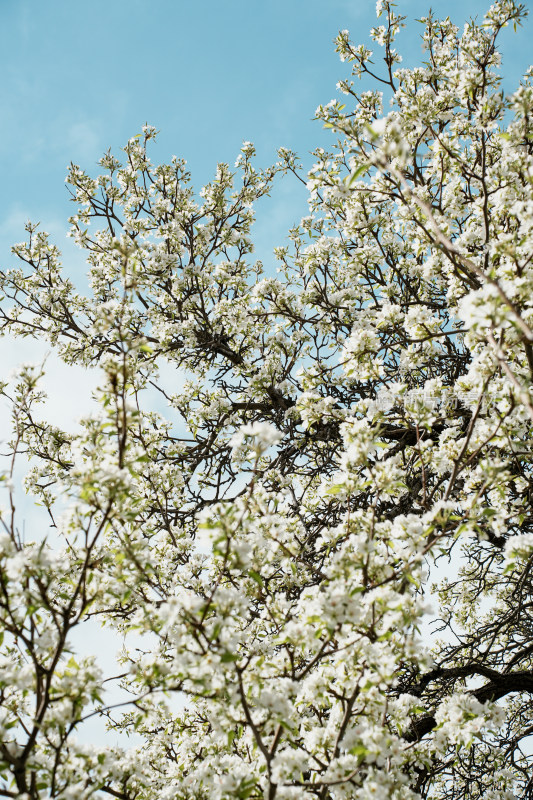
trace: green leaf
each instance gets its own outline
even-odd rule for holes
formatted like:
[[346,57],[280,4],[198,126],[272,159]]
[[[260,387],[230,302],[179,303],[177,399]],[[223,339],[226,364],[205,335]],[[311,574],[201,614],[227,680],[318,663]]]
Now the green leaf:
[[369,169],[369,165],[363,164],[356,168],[354,172],[349,176],[347,184],[348,188],[351,188],[359,178],[362,175],[366,173]]
[[264,583],[262,578],[260,574],[254,570],[249,570],[249,575],[259,586],[263,587]]
[[222,653],[221,659],[220,659],[222,663],[226,663],[235,662],[239,660],[240,656],[237,654],[227,652],[223,654]]
[[369,749],[363,745],[359,744],[354,746],[355,747],[350,748],[349,752],[351,755],[360,756],[364,757],[370,753]]

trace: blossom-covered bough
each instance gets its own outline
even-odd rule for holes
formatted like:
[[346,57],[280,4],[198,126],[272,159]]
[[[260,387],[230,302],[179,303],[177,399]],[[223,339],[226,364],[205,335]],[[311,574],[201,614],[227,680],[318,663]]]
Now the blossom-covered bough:
[[[424,62],[404,69],[393,43],[404,19],[384,0],[372,37],[384,53],[384,69],[343,31],[336,45],[352,76],[339,84],[347,105],[331,102],[316,113],[339,137],[330,153],[318,149],[309,179],[310,213],[276,252],[278,271],[252,260],[252,207],[281,172],[302,176],[294,153],[281,149],[277,165],[263,172],[253,167],[253,145],[244,144],[234,171],[222,163],[213,182],[195,197],[183,161],[154,167],[147,154],[152,127],[128,142],[121,161],[107,153],[97,179],[73,165],[68,179],[78,210],[71,229],[89,264],[90,294],[82,295],[61,269],[59,251],[37,227],[28,225],[29,240],[13,249],[22,265],[1,273],[3,330],[47,340],[66,363],[99,369],[98,409],[72,434],[46,423],[39,414],[40,370],[26,365],[1,390],[14,409],[0,538],[0,619],[4,634],[0,667],[0,796],[21,798],[222,799],[496,799],[533,797],[531,738],[533,731],[533,448],[533,84],[529,73],[510,97],[501,90],[497,38],[503,27],[521,22],[526,10],[510,0],[497,0],[484,19],[459,30],[448,20],[422,19]],[[77,656],[73,638],[96,621],[124,637],[120,675],[103,675],[96,659]],[[24,532],[15,512],[12,476],[21,456],[30,459],[26,490],[49,511],[50,529]],[[83,722],[93,715],[107,718],[110,729],[136,735],[122,746],[103,740],[88,745]],[[105,691],[120,683],[126,704],[109,708]],[[426,634],[433,618],[437,635]]]

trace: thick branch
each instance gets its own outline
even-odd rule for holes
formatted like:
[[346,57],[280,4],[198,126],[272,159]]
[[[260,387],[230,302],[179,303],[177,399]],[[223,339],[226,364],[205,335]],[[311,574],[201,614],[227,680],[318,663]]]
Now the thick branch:
[[[490,676],[491,680],[483,686],[473,690],[468,693],[482,703],[490,701],[496,701],[509,694],[516,692],[524,692],[533,694],[533,671],[519,671],[507,674],[502,674],[481,665],[466,665],[468,666],[450,669],[434,670],[427,674],[415,689],[421,690],[431,681],[438,677],[450,678],[465,677],[477,674]],[[418,741],[436,727],[437,723],[433,715],[428,714],[413,722],[404,737],[406,741],[411,742]]]

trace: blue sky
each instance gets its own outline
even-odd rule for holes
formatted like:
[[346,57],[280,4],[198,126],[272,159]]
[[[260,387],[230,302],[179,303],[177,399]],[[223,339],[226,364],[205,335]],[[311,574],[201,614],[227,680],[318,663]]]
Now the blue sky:
[[[92,0],[88,4],[63,0],[0,0],[2,155],[2,190],[0,200],[0,265],[10,265],[9,245],[24,238],[24,220],[40,220],[65,250],[65,262],[82,269],[81,259],[65,241],[67,218],[74,211],[63,182],[70,159],[95,172],[97,160],[108,146],[117,149],[147,121],[162,131],[152,154],[156,162],[175,154],[188,159],[196,188],[211,178],[217,161],[233,162],[243,139],[256,143],[260,164],[269,164],[278,146],[288,146],[303,155],[326,140],[319,123],[311,121],[316,107],[334,97],[336,81],[347,72],[335,54],[332,40],[340,28],[348,28],[355,40],[364,41],[375,20],[375,0],[129,0]],[[262,208],[257,232],[262,256],[306,210],[305,195],[294,180],[285,179]],[[510,89],[528,64],[531,22],[517,35],[505,34],[506,66]],[[481,15],[488,5],[479,0],[433,0],[434,12],[462,21],[466,16]],[[398,46],[413,58],[419,51],[418,28],[415,23],[403,33]],[[412,20],[426,12],[431,0],[404,0],[399,9]]]

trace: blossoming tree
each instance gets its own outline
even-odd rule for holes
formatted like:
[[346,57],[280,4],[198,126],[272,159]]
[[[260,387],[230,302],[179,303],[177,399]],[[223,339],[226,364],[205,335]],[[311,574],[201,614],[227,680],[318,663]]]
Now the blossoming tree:
[[[95,179],[73,164],[68,179],[78,209],[71,232],[87,259],[91,294],[82,295],[62,270],[59,251],[37,226],[28,225],[28,241],[13,248],[21,266],[1,273],[3,329],[11,334],[46,339],[66,363],[99,369],[98,411],[83,419],[76,435],[51,425],[38,414],[40,369],[26,365],[2,389],[13,416],[0,536],[0,621],[4,636],[0,664],[0,796],[22,798],[219,799],[312,800],[532,798],[533,622],[533,393],[533,82],[529,72],[511,97],[501,92],[497,36],[507,24],[519,24],[526,10],[512,0],[497,0],[481,23],[469,22],[461,33],[449,20],[422,19],[424,62],[406,69],[393,45],[404,19],[384,0],[372,37],[383,52],[383,68],[344,31],[337,37],[338,52],[352,73],[339,84],[347,105],[333,101],[316,113],[339,138],[329,153],[319,149],[309,179],[310,213],[275,252],[279,271],[252,259],[253,202],[268,192],[278,173],[301,175],[295,155],[283,149],[275,166],[262,172],[253,166],[253,145],[245,143],[234,170],[220,163],[213,181],[195,196],[183,161],[154,166],[147,153],[155,132],[150,126],[127,143],[121,161],[108,152]],[[77,656],[72,637],[94,620],[124,636],[119,675],[103,675],[96,659]],[[50,528],[21,533],[11,481],[20,457],[30,459],[25,488],[49,512]],[[87,743],[82,726],[90,716],[102,716],[111,730],[135,734],[130,744]],[[116,682],[127,695],[120,708],[106,705],[105,689]],[[448,577],[430,591],[443,563]],[[441,638],[426,635],[432,618]]]

